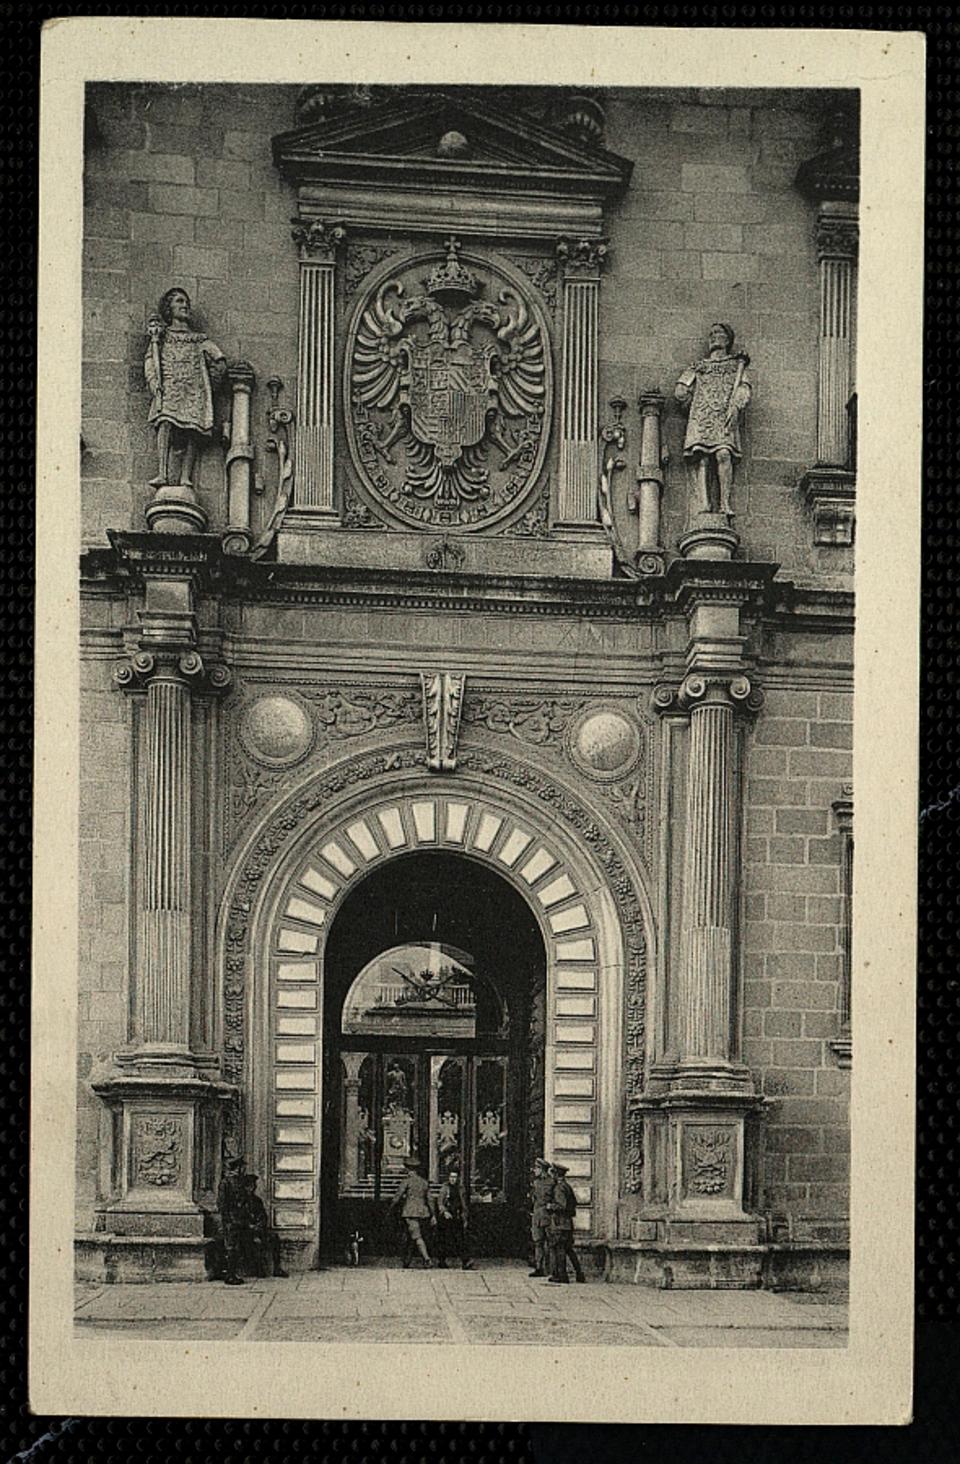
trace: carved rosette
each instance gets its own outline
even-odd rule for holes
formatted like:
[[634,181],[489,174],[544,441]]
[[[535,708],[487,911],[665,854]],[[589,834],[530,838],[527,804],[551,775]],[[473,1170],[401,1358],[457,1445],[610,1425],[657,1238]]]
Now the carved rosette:
[[444,249],[400,260],[391,272],[377,271],[355,307],[345,349],[344,408],[348,444],[360,489],[370,508],[394,527],[455,528],[462,532],[486,529],[514,518],[532,500],[542,473],[552,413],[552,365],[546,314],[527,282],[490,259],[463,254],[459,239],[449,238]]

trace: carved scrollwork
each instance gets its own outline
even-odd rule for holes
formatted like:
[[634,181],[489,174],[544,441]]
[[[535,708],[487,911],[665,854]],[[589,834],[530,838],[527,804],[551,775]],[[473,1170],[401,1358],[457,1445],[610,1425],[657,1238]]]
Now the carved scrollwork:
[[113,675],[115,686],[126,691],[145,691],[154,676],[162,674],[172,675],[185,682],[199,695],[217,696],[229,690],[233,680],[232,671],[222,662],[205,660],[198,652],[190,650],[174,656],[141,651],[117,663]]

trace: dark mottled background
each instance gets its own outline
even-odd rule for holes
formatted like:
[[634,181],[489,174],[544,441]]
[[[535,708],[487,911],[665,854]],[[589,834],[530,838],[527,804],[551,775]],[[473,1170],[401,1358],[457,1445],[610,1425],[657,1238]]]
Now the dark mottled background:
[[861,28],[924,31],[928,42],[927,267],[925,331],[924,594],[921,703],[921,904],[918,1044],[917,1363],[916,1421],[910,1428],[830,1430],[665,1427],[599,1428],[489,1424],[182,1421],[41,1418],[29,1415],[26,1402],[28,1050],[31,746],[35,252],[39,37],[43,21],[54,16],[151,14],[345,19],[555,21],[562,12],[552,4],[430,4],[233,7],[214,6],[4,5],[0,98],[3,218],[0,239],[6,284],[5,347],[0,359],[2,493],[0,497],[0,572],[4,607],[1,722],[4,762],[0,787],[4,898],[0,913],[4,955],[0,1076],[6,1091],[0,1169],[3,1204],[3,1326],[0,1464],[29,1459],[34,1464],[97,1460],[99,1464],[158,1461],[353,1460],[360,1464],[453,1464],[457,1460],[546,1464],[696,1458],[716,1464],[816,1459],[951,1460],[960,1454],[956,1401],[960,1359],[960,1228],[957,1221],[960,1100],[960,991],[957,888],[960,857],[960,759],[958,755],[957,576],[958,295],[958,62],[960,26],[945,5],[708,5],[695,12],[678,5],[571,5],[563,18],[577,23]]

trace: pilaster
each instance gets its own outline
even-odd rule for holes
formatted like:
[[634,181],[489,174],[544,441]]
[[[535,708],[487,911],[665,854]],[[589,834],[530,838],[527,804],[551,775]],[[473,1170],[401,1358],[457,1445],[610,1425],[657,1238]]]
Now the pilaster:
[[337,251],[347,236],[344,226],[315,219],[296,222],[291,234],[300,252],[299,326],[298,335],[297,445],[292,515],[332,523],[338,521],[334,501],[334,336],[335,310],[334,287]]
[[598,522],[597,490],[598,390],[598,323],[600,276],[607,249],[606,240],[590,238],[575,240],[560,238],[555,249],[561,265],[563,281],[562,372],[559,429],[559,483],[557,501],[557,523],[562,526],[596,526]]

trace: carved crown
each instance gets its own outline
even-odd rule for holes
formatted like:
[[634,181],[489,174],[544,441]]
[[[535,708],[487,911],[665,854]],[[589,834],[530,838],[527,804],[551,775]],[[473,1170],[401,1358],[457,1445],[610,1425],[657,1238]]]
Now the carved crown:
[[456,237],[451,236],[443,242],[447,252],[444,264],[435,266],[425,282],[426,291],[428,295],[441,300],[446,297],[475,296],[481,288],[480,282],[474,273],[460,262],[458,255],[462,245]]

